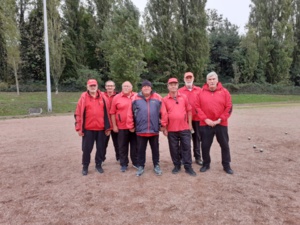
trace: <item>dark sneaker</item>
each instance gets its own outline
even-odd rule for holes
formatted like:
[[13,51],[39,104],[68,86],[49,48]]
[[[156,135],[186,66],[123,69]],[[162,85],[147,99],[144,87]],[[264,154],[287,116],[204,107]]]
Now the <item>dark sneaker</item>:
[[200,168],[200,172],[206,172],[209,168],[210,170],[210,166],[208,164],[207,166],[203,166]]
[[88,173],[88,166],[83,166],[82,173],[83,176],[86,176]]
[[195,159],[196,164],[201,165],[203,165],[203,161],[200,159]]
[[192,167],[187,167],[186,169],[185,167],[185,172],[191,176],[196,176],[196,174]]
[[232,175],[234,173],[232,169],[230,167],[228,168],[224,168],[224,170],[227,174],[231,174]]
[[103,173],[104,172],[102,168],[101,164],[97,164],[99,165],[96,165],[95,169],[96,167],[96,169],[99,173]]
[[127,170],[127,166],[121,166],[121,167],[120,171],[123,172],[125,172]]
[[179,173],[180,169],[181,171],[181,166],[179,165],[175,165],[175,166],[172,171],[173,174],[175,174]]
[[144,169],[141,165],[140,167],[139,165],[138,170],[136,173],[136,177],[137,175],[138,177],[142,175],[144,173]]
[[159,165],[156,165],[154,168],[154,173],[155,171],[156,175],[160,175],[158,176],[162,175],[162,170],[161,170]]

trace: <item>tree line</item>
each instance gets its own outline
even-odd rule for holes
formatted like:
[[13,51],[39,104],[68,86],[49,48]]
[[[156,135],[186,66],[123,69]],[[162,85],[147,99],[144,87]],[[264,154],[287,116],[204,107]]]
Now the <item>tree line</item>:
[[[219,74],[221,81],[234,84],[253,83],[300,85],[300,0],[251,0],[249,19],[245,34],[239,34],[238,27],[230,22],[215,10],[211,9],[205,10],[206,0],[148,0],[143,16],[131,0],[47,0],[48,30],[48,35],[50,54],[50,71],[52,83],[56,91],[63,85],[78,86],[83,85],[90,76],[101,82],[111,79],[120,84],[125,80],[130,80],[135,87],[143,79],[147,79],[153,82],[166,82],[169,77],[176,77],[181,79],[184,72],[191,70],[194,74],[197,82],[203,82],[207,73],[213,70]],[[43,13],[43,0],[2,0],[0,7],[0,85],[22,85],[30,83],[42,83],[46,82]]]

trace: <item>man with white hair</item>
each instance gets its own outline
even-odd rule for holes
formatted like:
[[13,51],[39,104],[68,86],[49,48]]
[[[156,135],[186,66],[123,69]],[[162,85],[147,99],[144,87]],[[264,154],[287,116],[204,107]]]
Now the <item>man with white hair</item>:
[[231,159],[230,152],[229,144],[228,127],[228,119],[232,112],[232,105],[231,96],[227,89],[226,90],[218,80],[218,75],[214,72],[212,72],[207,75],[206,82],[202,88],[202,90],[196,103],[196,109],[198,113],[200,120],[200,132],[202,140],[202,144],[201,144],[203,156],[203,165],[200,170],[200,172],[206,172],[210,167],[211,160],[210,155],[210,150],[213,140],[214,136],[215,136],[221,148],[222,162],[223,167],[224,171],[228,174],[233,174],[233,171],[230,166]]
[[200,124],[199,126],[200,120],[198,114],[195,107],[196,100],[198,96],[201,91],[201,88],[193,84],[194,80],[194,76],[192,72],[187,72],[184,74],[184,78],[185,86],[181,87],[178,91],[183,94],[185,94],[188,98],[189,102],[192,107],[192,123],[193,131],[192,135],[193,149],[193,155],[195,159],[195,161],[198,165],[202,165],[201,155],[200,148],[201,137],[200,134]]

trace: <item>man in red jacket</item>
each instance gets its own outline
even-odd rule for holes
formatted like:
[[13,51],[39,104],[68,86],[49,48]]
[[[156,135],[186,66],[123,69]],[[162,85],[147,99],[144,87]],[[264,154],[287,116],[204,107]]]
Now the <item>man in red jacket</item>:
[[169,94],[162,99],[165,105],[168,117],[168,123],[166,129],[163,131],[164,135],[168,137],[168,141],[170,153],[174,166],[172,173],[177,174],[181,169],[181,162],[184,164],[185,172],[192,176],[197,176],[192,167],[191,146],[192,115],[192,108],[189,103],[187,96],[178,92],[178,80],[175,78],[170,78],[168,81],[168,86]]
[[200,120],[198,116],[198,114],[196,110],[195,105],[197,98],[201,90],[201,88],[193,84],[194,80],[194,76],[192,72],[187,72],[184,74],[184,78],[185,86],[181,87],[178,91],[183,94],[185,94],[188,98],[189,102],[192,107],[192,121],[193,131],[192,135],[193,149],[193,153],[195,160],[195,161],[198,165],[202,165],[201,155],[200,148],[201,137],[200,134],[200,126],[199,124]]
[[119,153],[120,160],[121,172],[125,172],[127,170],[129,161],[128,157],[129,147],[130,143],[130,157],[134,168],[137,168],[137,141],[135,132],[130,132],[128,127],[126,123],[127,123],[127,114],[133,97],[136,93],[132,91],[132,85],[129,81],[125,81],[122,85],[122,92],[118,94],[113,98],[110,113],[114,132],[118,133],[118,137]]
[[98,89],[98,82],[94,79],[89,79],[87,83],[87,92],[82,93],[77,105],[75,113],[75,128],[78,133],[78,135],[82,137],[82,149],[83,153],[82,158],[82,163],[83,167],[82,172],[83,175],[87,175],[90,162],[91,154],[95,140],[96,142],[96,150],[95,159],[96,169],[99,173],[103,173],[102,163],[105,159],[105,141],[110,134],[111,130],[111,124],[109,116],[109,111],[110,106],[109,101]]
[[[115,90],[115,84],[112,80],[108,80],[107,82],[106,80],[105,86],[106,92],[104,92],[104,94],[108,99],[110,103],[110,107],[111,106],[113,98],[116,96],[117,92]],[[112,130],[111,132],[111,136],[112,138],[115,151],[115,156],[117,161],[119,161],[119,154],[118,137],[118,133],[117,133]],[[106,146],[105,150],[106,150],[109,142],[110,137],[109,135],[106,141]],[[106,151],[105,152],[106,154]]]
[[200,119],[200,132],[202,140],[203,165],[199,172],[206,172],[210,167],[211,160],[210,155],[210,150],[213,140],[214,136],[215,136],[221,148],[222,162],[223,168],[225,172],[229,174],[233,174],[233,171],[230,166],[231,159],[230,154],[229,142],[228,129],[228,118],[230,117],[232,110],[232,103],[230,94],[227,89],[224,88],[220,82],[218,82],[218,75],[214,72],[212,72],[207,75],[206,82],[203,87],[196,104],[196,108]]

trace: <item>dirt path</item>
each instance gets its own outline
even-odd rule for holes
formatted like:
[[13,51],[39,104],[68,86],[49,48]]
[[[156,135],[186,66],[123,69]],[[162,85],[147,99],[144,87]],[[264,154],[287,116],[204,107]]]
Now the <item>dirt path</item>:
[[[171,174],[172,166],[166,138],[161,135],[160,139],[162,176],[158,177],[153,173],[150,150],[147,150],[146,170],[142,177],[135,177],[136,170],[131,167],[126,173],[121,173],[119,166],[114,158],[114,151],[110,142],[107,159],[103,167],[104,173],[99,175],[94,169],[94,162],[90,167],[90,173],[85,178],[81,174],[81,141],[73,129],[74,121],[72,115],[18,119],[0,120],[0,224],[131,224],[246,224],[299,224],[300,218],[300,104],[292,104],[285,107],[236,107],[230,120],[229,132],[232,157],[232,168],[236,173],[230,176],[222,170],[219,146],[215,142],[212,148],[212,160],[211,169],[205,173],[200,173],[198,165],[192,164],[198,175],[192,178],[183,172],[176,175]],[[258,148],[253,149],[254,143]]]

